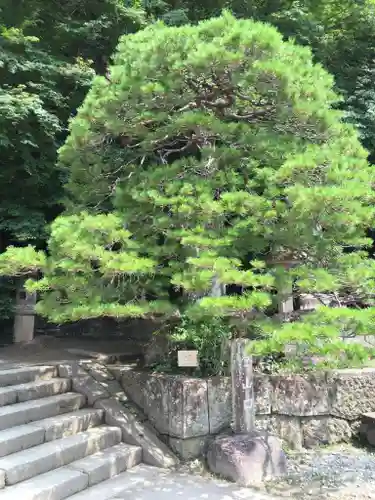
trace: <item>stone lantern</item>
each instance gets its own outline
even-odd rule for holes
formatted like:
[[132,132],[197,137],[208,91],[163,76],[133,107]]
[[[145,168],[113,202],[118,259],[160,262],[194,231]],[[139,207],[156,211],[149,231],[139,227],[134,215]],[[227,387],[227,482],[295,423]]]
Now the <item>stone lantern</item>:
[[[285,282],[278,288],[277,293],[278,313],[282,315],[286,315],[294,311],[293,290],[293,282],[291,278],[289,282]],[[288,270],[298,265],[301,261],[293,252],[280,250],[282,251],[277,252],[276,256],[271,258],[267,260],[267,264],[271,267],[275,267],[279,266],[284,268],[284,269]]]
[[26,342],[32,341],[34,337],[35,311],[36,297],[36,293],[28,293],[22,284],[17,290],[14,323],[14,334],[13,338],[15,343]]

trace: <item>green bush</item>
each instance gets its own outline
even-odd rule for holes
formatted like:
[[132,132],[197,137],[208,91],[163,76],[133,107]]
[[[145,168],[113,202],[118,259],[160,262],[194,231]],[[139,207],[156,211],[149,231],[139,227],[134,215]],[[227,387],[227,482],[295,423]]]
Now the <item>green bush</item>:
[[[195,322],[186,317],[182,317],[178,325],[173,328],[168,335],[169,341],[169,350],[163,361],[156,364],[151,368],[158,372],[187,372],[192,375],[206,377],[218,375],[228,375],[229,371],[229,341],[233,333],[233,328],[225,321],[214,318],[208,321],[201,321]],[[194,350],[198,350],[199,367],[187,370],[178,367],[177,360],[177,351],[181,349]]]

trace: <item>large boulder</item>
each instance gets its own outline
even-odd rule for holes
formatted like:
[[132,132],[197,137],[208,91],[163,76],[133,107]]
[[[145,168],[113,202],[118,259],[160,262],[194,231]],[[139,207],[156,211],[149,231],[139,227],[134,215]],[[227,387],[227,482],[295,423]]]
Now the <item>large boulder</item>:
[[286,457],[281,447],[281,443],[279,439],[266,433],[255,432],[251,434],[243,434],[219,436],[210,444],[207,455],[207,462],[209,467],[212,472],[221,476],[226,479],[233,481],[242,486],[254,486],[259,485],[266,480],[281,476],[287,472]]

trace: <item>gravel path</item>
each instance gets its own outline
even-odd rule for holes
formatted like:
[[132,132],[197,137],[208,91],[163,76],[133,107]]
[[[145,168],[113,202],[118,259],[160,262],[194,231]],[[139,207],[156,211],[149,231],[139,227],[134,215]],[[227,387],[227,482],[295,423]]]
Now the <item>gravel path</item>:
[[[286,499],[301,500],[375,500],[375,452],[349,445],[323,448],[309,452],[288,454],[288,475],[284,478],[266,483],[262,490],[252,490],[251,500],[282,500]],[[182,472],[189,472],[197,475],[210,476],[202,462],[196,461],[182,466]],[[230,496],[224,498],[230,500]]]
[[266,489],[269,494],[279,496],[302,500],[362,500],[375,499],[375,452],[347,445],[334,448],[329,448],[303,453],[289,454],[289,473],[287,477],[267,484]]

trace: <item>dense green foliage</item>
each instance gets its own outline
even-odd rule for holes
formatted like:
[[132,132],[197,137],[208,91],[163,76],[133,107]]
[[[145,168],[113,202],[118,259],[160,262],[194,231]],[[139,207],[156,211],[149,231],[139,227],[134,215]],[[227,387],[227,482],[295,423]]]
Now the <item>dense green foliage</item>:
[[[228,323],[220,318],[205,318],[200,321],[193,320],[190,318],[182,316],[176,324],[167,325],[155,335],[163,335],[168,341],[168,345],[163,354],[156,362],[146,367],[156,372],[170,373],[185,373],[188,369],[189,374],[194,376],[205,377],[220,375],[229,375],[230,371],[229,341],[235,333],[234,329]],[[187,369],[178,365],[178,350],[197,350],[199,354],[199,362],[197,367]]]
[[[292,272],[298,291],[335,293],[339,305],[350,295],[352,302],[371,307],[374,268],[366,253],[346,254],[342,251],[366,248],[365,230],[373,225],[373,175],[354,132],[344,121],[354,123],[371,162],[375,159],[375,97],[373,86],[375,51],[375,4],[373,0],[206,0],[198,4],[189,0],[106,0],[53,2],[0,0],[0,156],[3,160],[0,176],[0,252],[10,245],[31,243],[42,249],[50,233],[49,258],[29,248],[16,252],[13,248],[1,257],[3,275],[42,270],[44,278],[32,286],[44,293],[38,309],[55,321],[101,316],[150,316],[165,320],[185,313],[196,322],[229,315],[242,330],[250,317],[253,330],[267,337],[255,346],[258,353],[278,353],[286,342],[299,338],[307,349],[327,356],[346,349],[346,357],[366,355],[360,348],[349,350],[337,339],[337,331],[373,332],[373,308],[352,311],[345,308],[322,310],[296,323],[283,325],[265,318],[272,302],[274,289],[285,279],[285,272],[269,265],[269,258],[287,254],[300,262]],[[211,24],[169,29],[157,24],[135,36],[123,37],[112,65],[109,61],[120,35],[134,33],[160,18],[168,25],[182,25],[219,15],[227,7],[240,19],[252,18],[277,26],[283,38],[265,25],[236,23],[232,17]],[[0,316],[8,316],[12,281],[1,277]],[[68,135],[68,120],[75,115],[92,83],[94,72],[98,75],[73,124],[57,165],[57,152]],[[196,342],[206,336],[190,324],[188,329]],[[56,219],[50,230],[50,224],[66,205],[72,215]],[[246,294],[221,296],[235,285]],[[318,66],[312,66],[311,57],[333,75],[333,80]],[[312,50],[306,50],[284,41],[290,38]]]
[[[118,0],[47,2],[36,0],[0,0],[0,155],[2,166],[0,174],[0,253],[10,244],[21,244],[32,241],[39,247],[43,247],[48,233],[48,224],[62,211],[63,185],[66,173],[56,166],[57,150],[63,143],[68,133],[68,121],[82,102],[90,86],[95,71],[105,74],[107,61],[115,48],[119,36],[128,32],[133,32],[145,25],[146,12],[139,6],[124,3]],[[2,278],[0,282],[0,318],[6,318],[11,315],[14,285],[10,280]]]
[[133,8],[125,8],[122,2],[112,0],[77,3],[73,1],[46,4],[38,0],[10,2],[3,0],[0,4],[1,19],[0,34],[0,78],[2,86],[0,92],[0,157],[4,159],[0,175],[0,249],[8,244],[32,240],[44,240],[46,236],[46,222],[50,222],[61,211],[62,183],[62,173],[56,166],[57,150],[66,137],[68,120],[81,103],[89,88],[94,72],[90,67],[92,60],[95,70],[104,71],[103,62],[113,52],[120,34],[139,29],[143,24],[143,10]]
[[[264,339],[252,345],[257,352],[280,352],[285,344],[299,338],[314,353],[362,357],[365,351],[359,347],[349,347],[338,339],[343,330],[373,329],[374,308],[357,311],[344,308],[320,310],[317,318],[286,325],[267,320],[266,311],[272,305],[273,293],[292,274],[300,290],[335,293],[338,298],[349,293],[371,307],[375,266],[364,251],[345,253],[346,248],[363,249],[370,243],[364,231],[374,223],[374,172],[352,126],[343,121],[343,113],[333,108],[338,102],[330,75],[319,65],[313,64],[310,50],[284,40],[272,26],[247,20],[238,21],[227,12],[223,16],[192,26],[168,27],[159,22],[142,31],[122,38],[107,77],[98,76],[71,126],[70,136],[60,151],[60,166],[70,171],[68,187],[76,214],[59,217],[52,225],[48,257],[29,248],[18,251],[11,248],[1,259],[4,274],[40,269],[44,276],[27,286],[44,294],[37,308],[55,322],[102,316],[125,317],[152,317],[164,321],[184,315],[198,322],[206,318],[229,318],[241,334],[247,331],[249,323]],[[293,259],[298,265],[288,272],[274,263],[274,259]],[[245,292],[240,295],[224,295],[224,289],[235,285]]]

